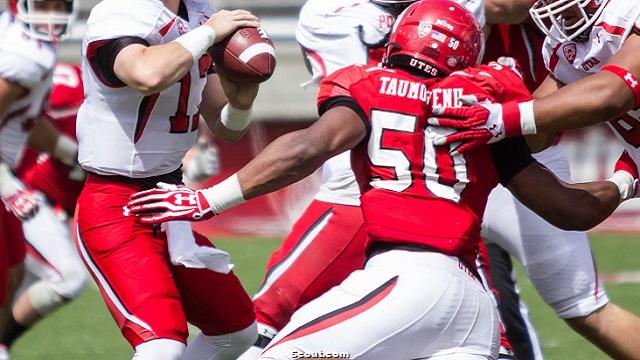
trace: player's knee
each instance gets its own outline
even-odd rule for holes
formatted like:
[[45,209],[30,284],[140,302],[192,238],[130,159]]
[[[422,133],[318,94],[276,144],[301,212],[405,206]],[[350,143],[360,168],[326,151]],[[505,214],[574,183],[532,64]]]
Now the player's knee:
[[255,343],[258,337],[258,333],[256,321],[246,328],[237,332],[230,334],[229,338],[236,348],[242,348],[241,353],[246,350]]
[[132,360],[181,360],[185,349],[185,344],[179,341],[170,339],[158,339],[154,340],[151,340],[136,346],[134,355]]
[[54,284],[54,287],[61,296],[68,300],[72,300],[80,295],[86,286],[88,278],[86,271],[81,267],[75,266],[71,266],[61,272],[62,278]]
[[26,294],[33,307],[40,316],[45,316],[61,306],[67,301],[49,282],[41,280],[37,282],[27,289]]

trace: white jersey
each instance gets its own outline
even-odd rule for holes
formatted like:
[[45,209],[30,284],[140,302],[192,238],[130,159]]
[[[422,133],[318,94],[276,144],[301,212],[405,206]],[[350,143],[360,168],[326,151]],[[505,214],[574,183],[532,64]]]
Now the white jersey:
[[12,167],[18,166],[22,155],[29,131],[33,123],[41,114],[51,86],[52,72],[56,56],[55,49],[52,44],[31,38],[27,33],[24,25],[8,12],[4,12],[0,17],[0,78],[16,83],[26,89],[25,95],[21,96],[12,103],[5,114],[0,114],[0,153],[2,160]]
[[178,169],[185,154],[195,144],[199,116],[198,111],[211,60],[210,56],[204,55],[180,81],[159,93],[146,96],[119,81],[113,83],[92,67],[90,59],[98,48],[108,40],[123,37],[135,37],[143,39],[150,46],[168,43],[203,23],[214,11],[208,0],[184,0],[189,17],[187,21],[171,12],[158,0],[104,0],[94,7],[88,19],[82,50],[82,66],[85,89],[85,99],[78,112],[77,133],[79,144],[79,161],[84,169],[102,175],[119,175],[135,178],[141,178],[166,174]]
[[[549,37],[546,38],[543,48],[543,56],[548,69],[561,83],[568,84],[598,72],[618,52],[633,29],[640,31],[640,2],[625,0],[611,0],[603,5],[604,9],[590,31],[589,40],[582,42],[567,42],[560,44]],[[622,118],[608,123],[636,163],[640,165],[640,109],[630,111]]]
[[[343,67],[355,64],[364,64],[380,61],[389,34],[396,18],[382,8],[366,0],[308,0],[302,7],[296,32],[296,39],[302,48],[313,76],[310,83],[317,84],[324,77]],[[322,167],[322,183],[315,199],[322,201],[346,205],[360,205],[360,192],[350,164],[350,152],[348,151],[328,160]],[[484,0],[456,0],[472,12],[481,24],[485,25]]]

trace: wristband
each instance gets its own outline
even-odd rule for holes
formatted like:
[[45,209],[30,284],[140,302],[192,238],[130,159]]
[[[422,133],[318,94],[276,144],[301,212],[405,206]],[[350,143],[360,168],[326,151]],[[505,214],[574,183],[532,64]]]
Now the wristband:
[[525,102],[508,102],[503,104],[502,109],[502,115],[504,124],[504,128],[506,137],[511,137],[525,135],[532,135],[537,133],[537,129],[535,121],[533,106],[533,100]]
[[173,41],[182,45],[192,56],[196,63],[200,58],[207,50],[207,49],[213,45],[215,38],[215,32],[210,26],[202,25],[195,29],[177,38]]
[[635,180],[631,174],[624,170],[620,170],[615,172],[613,176],[607,180],[614,183],[618,188],[620,193],[620,197],[621,201],[626,200],[633,195],[634,185]]
[[227,103],[222,110],[220,116],[222,124],[227,128],[234,131],[242,131],[246,129],[251,122],[252,108],[246,110],[238,109]]
[[224,211],[245,201],[238,178],[237,174],[235,174],[219,183],[209,188],[201,190],[201,193],[205,198],[209,204],[212,210],[215,214],[219,214]]
[[58,138],[52,153],[53,157],[59,160],[65,164],[70,166],[74,166],[77,163],[78,145],[74,140],[67,136],[61,134]]
[[616,75],[623,80],[632,92],[634,96],[635,102],[635,107],[640,106],[640,89],[639,82],[636,76],[631,72],[620,66],[612,64],[608,64],[603,66],[601,70],[610,72]]

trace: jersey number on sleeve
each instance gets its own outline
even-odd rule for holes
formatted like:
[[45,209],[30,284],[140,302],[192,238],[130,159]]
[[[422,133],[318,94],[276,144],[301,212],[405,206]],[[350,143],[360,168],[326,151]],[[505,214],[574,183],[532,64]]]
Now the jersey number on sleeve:
[[416,116],[394,112],[378,110],[372,110],[371,115],[371,133],[368,144],[368,154],[373,167],[372,186],[397,192],[403,192],[410,188],[416,181],[415,176],[412,172],[412,155],[414,171],[418,169],[422,172],[424,180],[420,180],[429,192],[436,196],[455,201],[460,201],[460,195],[468,182],[465,159],[462,155],[451,156],[447,148],[439,146],[435,148],[426,133],[421,139],[420,143],[414,143],[414,134],[419,131]]

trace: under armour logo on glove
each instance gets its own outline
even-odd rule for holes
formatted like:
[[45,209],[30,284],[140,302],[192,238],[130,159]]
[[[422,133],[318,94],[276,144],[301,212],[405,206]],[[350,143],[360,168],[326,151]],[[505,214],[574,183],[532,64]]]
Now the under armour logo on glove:
[[194,195],[190,195],[185,197],[182,193],[178,193],[180,194],[175,194],[175,203],[178,205],[182,205],[186,202],[190,205],[197,205],[196,196]]
[[28,219],[34,216],[37,212],[39,208],[38,202],[42,200],[40,195],[32,190],[22,189],[16,192],[6,196],[2,197],[2,201],[4,204],[6,209],[22,220]]
[[178,220],[195,221],[208,219],[216,215],[211,208],[205,197],[200,190],[194,190],[184,187],[179,188],[174,185],[162,183],[158,183],[158,188],[153,189],[140,192],[131,195],[130,200],[125,209],[125,213],[131,214],[140,217],[141,222],[152,224]]

